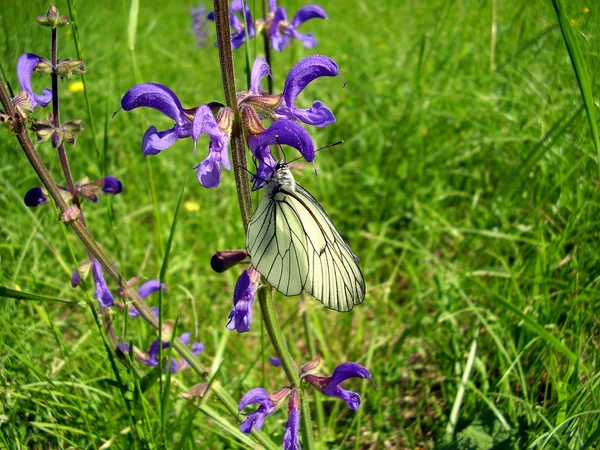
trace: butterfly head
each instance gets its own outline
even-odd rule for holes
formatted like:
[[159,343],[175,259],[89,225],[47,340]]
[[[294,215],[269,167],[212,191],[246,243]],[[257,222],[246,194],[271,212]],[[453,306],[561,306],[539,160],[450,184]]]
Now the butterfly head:
[[282,161],[278,161],[276,165],[269,181],[269,185],[274,189],[285,188],[293,191],[295,187],[295,181],[293,176],[289,168],[289,163]]

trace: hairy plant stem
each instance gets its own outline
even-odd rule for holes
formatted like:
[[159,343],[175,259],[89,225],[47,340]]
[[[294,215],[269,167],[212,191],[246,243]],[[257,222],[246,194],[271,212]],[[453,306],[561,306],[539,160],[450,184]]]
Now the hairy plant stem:
[[[215,20],[223,86],[227,106],[234,112],[234,124],[231,137],[232,155],[236,184],[244,229],[246,230],[253,211],[252,200],[250,192],[245,149],[244,131],[236,100],[236,87],[230,33],[228,0],[214,0]],[[304,449],[311,450],[315,448],[312,434],[312,425],[308,400],[302,389],[300,379],[277,319],[272,299],[267,293],[267,288],[263,287],[258,290],[258,299],[265,327],[290,384],[299,391],[301,402],[301,427],[304,445]],[[269,286],[263,277],[261,281],[264,286]]]

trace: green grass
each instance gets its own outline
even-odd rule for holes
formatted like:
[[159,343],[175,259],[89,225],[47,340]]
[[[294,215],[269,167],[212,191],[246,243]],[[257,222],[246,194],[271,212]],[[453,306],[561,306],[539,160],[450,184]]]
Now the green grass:
[[[362,392],[363,404],[356,414],[340,401],[312,394],[314,421],[322,408],[318,448],[557,448],[590,449],[600,445],[599,328],[600,214],[597,154],[581,91],[597,96],[600,65],[600,10],[593,2],[565,1],[566,15],[587,68],[590,87],[580,89],[581,65],[576,75],[551,1],[497,2],[497,40],[491,52],[492,1],[362,2],[322,1],[331,21],[311,21],[302,28],[314,32],[320,43],[314,51],[297,46],[273,57],[275,88],[281,90],[286,72],[297,59],[316,52],[337,60],[347,86],[336,79],[321,79],[301,94],[304,103],[321,98],[336,114],[337,124],[311,132],[319,146],[343,139],[345,144],[318,154],[319,177],[308,167],[295,177],[317,197],[360,258],[368,289],[367,299],[347,315],[328,311],[311,299],[277,297],[276,304],[295,362],[303,364],[314,350],[323,356],[323,373],[350,359],[372,370],[377,391],[368,382],[348,381],[348,388]],[[272,353],[256,307],[252,332],[240,336],[225,329],[238,269],[218,275],[208,265],[214,251],[245,246],[232,173],[225,173],[220,188],[207,191],[195,182],[192,167],[205,156],[205,139],[194,158],[191,141],[180,142],[160,156],[144,159],[139,148],[144,130],[151,125],[170,127],[170,122],[151,110],[113,114],[123,93],[138,81],[160,82],[171,87],[188,107],[223,98],[213,29],[206,48],[197,47],[190,33],[189,3],[140,2],[135,51],[128,50],[129,2],[78,2],[80,43],[87,67],[86,83],[97,140],[94,145],[84,95],[66,90],[72,79],[61,83],[61,118],[82,118],[86,127],[69,156],[77,177],[117,175],[126,185],[121,195],[84,208],[92,232],[127,276],[158,277],[182,185],[189,176],[173,239],[166,279],[170,290],[162,296],[163,319],[175,320],[206,346],[200,362],[221,367],[213,381],[235,404],[248,389],[261,385],[271,392],[286,383],[282,371],[264,362]],[[213,395],[199,408],[178,395],[201,381],[190,369],[160,384],[148,368],[136,365],[136,372],[116,361],[116,375],[91,310],[53,299],[78,302],[91,298],[93,290],[69,287],[71,272],[87,256],[75,236],[60,224],[51,206],[30,210],[21,203],[25,191],[39,182],[12,135],[0,133],[1,286],[41,295],[50,301],[0,299],[0,448],[98,448],[110,441],[113,448],[253,448],[234,434],[236,416]],[[22,52],[49,55],[49,33],[32,22],[49,5],[37,0],[7,3],[0,12],[0,64],[15,90],[15,63]],[[113,314],[117,332],[146,349],[155,336],[149,325]],[[287,414],[281,411],[268,419],[262,431],[279,446]],[[62,179],[57,156],[48,145],[38,147],[54,177]],[[72,37],[61,32],[60,57],[77,56]],[[244,84],[245,52],[235,52],[238,80]],[[171,390],[168,404],[161,396],[160,388]],[[60,0],[58,10],[67,15],[67,4]],[[148,180],[152,173],[154,200]],[[43,78],[35,86],[50,86]]]

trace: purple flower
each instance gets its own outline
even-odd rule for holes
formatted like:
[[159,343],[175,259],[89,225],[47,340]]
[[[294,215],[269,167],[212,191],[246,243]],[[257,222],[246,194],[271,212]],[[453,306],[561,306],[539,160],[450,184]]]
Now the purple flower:
[[275,357],[269,357],[269,360],[271,364],[275,367],[280,367],[281,365],[281,361],[279,358]]
[[[137,292],[140,297],[144,300],[151,294],[160,290],[164,291],[168,290],[166,284],[162,283],[162,285],[159,280],[149,280],[141,285]],[[131,305],[128,311],[128,315],[132,318],[136,318],[140,316],[140,313],[135,306]],[[151,308],[157,317],[159,314],[158,308]]]
[[209,151],[207,158],[194,168],[197,169],[197,178],[200,184],[207,188],[217,187],[219,185],[221,172],[220,168],[222,164],[227,170],[231,170],[231,166],[228,154],[228,146],[229,138],[228,134],[221,130],[215,119],[213,114],[208,106],[202,105],[198,109],[194,117],[193,122],[192,136],[195,143],[201,134],[208,134],[210,138]]
[[190,14],[192,18],[192,25],[191,30],[192,34],[196,37],[196,42],[199,47],[204,47],[206,43],[206,6],[203,2],[197,6],[190,9]]
[[[192,137],[195,143],[201,134],[208,134],[210,138],[209,155],[203,162],[196,166],[198,182],[206,187],[217,187],[220,181],[220,167],[221,163],[227,170],[231,168],[227,151],[229,139],[229,134],[221,129],[209,107],[204,104],[194,110],[184,110],[177,96],[168,88],[162,85],[153,83],[144,83],[133,87],[124,96],[121,101],[122,108],[127,111],[143,106],[158,110],[175,121],[174,125],[170,130],[158,131],[153,125],[145,132],[142,143],[142,149],[145,156],[157,154],[173,145],[179,139]],[[227,120],[226,114],[220,112],[220,116]]]
[[170,129],[159,132],[154,126],[149,127],[144,135],[142,143],[142,149],[145,156],[157,154],[173,145],[179,139],[191,137],[192,133],[192,119],[183,108],[177,96],[168,88],[162,85],[154,83],[144,83],[135,86],[128,91],[121,100],[121,106],[126,112],[139,107],[149,107],[159,111],[175,121],[174,126]]
[[254,388],[244,395],[240,402],[238,409],[240,412],[247,406],[251,404],[259,404],[259,406],[255,412],[248,415],[244,421],[240,424],[240,430],[249,435],[252,429],[259,430],[262,428],[265,419],[267,415],[271,414],[276,410],[276,406],[265,389],[261,388]]
[[[157,366],[159,363],[159,357],[160,341],[156,338],[152,343],[147,354],[144,364],[148,366]],[[177,372],[189,366],[189,363],[182,358],[177,359],[175,358],[171,358],[170,365],[165,366],[164,370],[169,370],[173,373]],[[204,350],[204,344],[199,342],[192,343],[192,353],[195,357]],[[185,345],[189,345],[189,341],[192,333],[186,332],[179,336],[179,340]],[[170,343],[162,341],[162,349],[170,347]]]
[[264,181],[268,180],[276,165],[276,162],[271,153],[269,145],[287,145],[296,148],[309,163],[314,160],[316,153],[313,142],[309,134],[302,126],[295,122],[290,120],[278,120],[261,134],[248,136],[248,145],[259,164],[257,171],[252,180],[255,184],[254,189],[260,188]]
[[288,409],[289,413],[283,440],[283,450],[301,450],[301,445],[299,439],[299,426],[300,422],[299,399],[298,391],[294,389],[291,394]]
[[294,65],[286,77],[283,94],[283,103],[275,112],[279,118],[298,120],[309,125],[320,127],[326,126],[335,122],[335,117],[331,110],[323,103],[317,100],[313,104],[311,108],[307,109],[300,109],[294,106],[296,99],[303,89],[315,79],[326,76],[331,77],[339,75],[338,65],[331,59],[327,57],[319,55],[313,55],[303,59]]
[[[246,34],[243,16],[243,9],[245,10],[246,22],[248,26],[248,37],[252,39],[255,35],[255,31],[254,22],[247,2],[242,2],[242,0],[233,0],[230,9],[230,26],[233,32],[231,35],[231,40],[232,48],[237,49],[246,41]],[[214,12],[210,12],[207,16],[208,21],[215,21],[215,16]],[[215,43],[216,46],[219,43]]]
[[25,205],[32,208],[48,202],[48,197],[47,193],[45,189],[40,187],[36,187],[27,191],[24,197],[24,201]]
[[26,92],[29,96],[29,102],[33,110],[39,105],[43,107],[47,106],[52,99],[52,91],[47,88],[43,90],[41,95],[36,94],[33,90],[31,82],[32,80],[32,74],[40,62],[43,62],[49,65],[50,63],[42,58],[34,54],[26,53],[19,58],[17,65],[17,77],[22,91]]
[[269,35],[271,42],[271,47],[276,50],[281,51],[287,46],[291,45],[290,39],[296,39],[300,41],[308,48],[316,47],[317,41],[312,33],[303,34],[297,31],[297,28],[305,22],[314,18],[327,19],[325,11],[319,5],[308,5],[301,8],[297,11],[292,20],[288,23],[286,10],[282,7],[276,7],[276,2],[271,1],[271,12],[273,16],[269,31]]
[[71,286],[73,287],[77,287],[81,282],[81,277],[78,269],[77,269],[73,272],[71,280]]
[[252,267],[243,272],[238,279],[234,292],[233,299],[233,307],[229,316],[229,320],[226,327],[231,330],[235,330],[241,333],[249,331],[249,327],[252,322],[252,307],[255,296],[256,288],[260,279],[260,274]]
[[94,260],[92,263],[92,275],[94,280],[95,288],[96,293],[95,296],[99,303],[101,308],[104,308],[112,306],[114,302],[113,296],[109,290],[106,281],[103,276],[103,271],[102,267],[98,261]]
[[121,181],[116,178],[111,176],[103,177],[103,186],[101,190],[103,193],[108,194],[115,195],[121,193],[123,188]]
[[[160,340],[158,338],[152,342],[148,351],[146,359],[144,361],[145,366],[157,366],[159,363],[160,344]],[[162,342],[162,349],[166,349],[170,346],[170,342]]]
[[366,368],[359,364],[352,362],[348,362],[340,365],[335,368],[331,377],[326,377],[311,375],[306,375],[303,379],[319,389],[325,395],[333,397],[338,397],[345,401],[350,409],[357,410],[360,406],[361,398],[358,393],[346,390],[340,387],[339,384],[348,379],[354,377],[372,379],[372,375]]

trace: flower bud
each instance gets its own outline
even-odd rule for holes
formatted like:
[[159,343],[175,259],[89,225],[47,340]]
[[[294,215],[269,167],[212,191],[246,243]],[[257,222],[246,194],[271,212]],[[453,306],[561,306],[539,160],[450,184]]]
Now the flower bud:
[[36,20],[40,25],[52,28],[59,28],[64,26],[69,23],[69,18],[65,16],[60,16],[57,8],[53,5],[51,5],[48,10],[45,16],[37,16]]
[[243,104],[240,108],[243,124],[249,134],[253,135],[257,135],[265,131],[265,127],[263,126],[259,117],[255,110],[251,107],[247,105]]
[[27,191],[24,197],[24,201],[25,205],[32,208],[48,202],[48,193],[44,188],[40,187],[36,187]]
[[243,250],[232,250],[230,251],[223,251],[215,253],[211,259],[211,267],[214,271],[218,273],[222,273],[237,264],[241,262],[248,257],[247,251]]
[[317,355],[315,358],[302,366],[299,375],[300,379],[302,379],[307,375],[311,374],[315,371],[316,371],[321,361],[321,356]]
[[116,195],[122,192],[123,186],[120,180],[116,178],[111,176],[107,176],[102,179],[103,183],[102,192],[106,194]]
[[218,125],[221,130],[229,135],[231,133],[234,115],[233,116],[233,112],[230,108],[226,107],[220,110],[217,116],[217,120],[216,121]]

